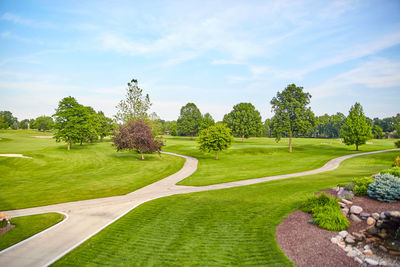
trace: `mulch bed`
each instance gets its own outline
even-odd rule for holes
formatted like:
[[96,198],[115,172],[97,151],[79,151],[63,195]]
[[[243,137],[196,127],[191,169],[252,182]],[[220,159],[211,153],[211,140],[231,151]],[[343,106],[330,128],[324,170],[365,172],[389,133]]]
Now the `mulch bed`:
[[[322,229],[308,222],[312,217],[311,215],[297,210],[284,219],[277,228],[276,234],[277,241],[283,251],[297,267],[313,267],[326,266],[330,267],[343,266],[362,266],[346,255],[347,253],[335,244],[331,243],[330,239],[338,233]],[[365,212],[371,213],[378,212],[378,213],[391,210],[400,210],[400,203],[384,203],[365,197],[357,197],[352,201],[354,205],[361,206]],[[347,231],[351,233],[367,228],[368,224],[364,221],[356,223],[350,220],[350,226]],[[333,190],[330,189],[322,191],[334,196],[335,194]]]

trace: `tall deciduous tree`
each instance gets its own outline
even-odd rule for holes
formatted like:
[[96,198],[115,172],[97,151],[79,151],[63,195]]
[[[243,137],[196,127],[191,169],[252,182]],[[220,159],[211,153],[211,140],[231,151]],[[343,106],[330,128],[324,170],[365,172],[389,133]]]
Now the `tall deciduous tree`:
[[200,145],[200,150],[208,152],[216,152],[216,160],[218,160],[218,152],[226,149],[230,147],[232,142],[233,138],[231,134],[231,130],[223,124],[219,123],[219,124],[214,125],[202,130],[199,135],[199,139],[198,141]]
[[377,125],[374,125],[372,128],[372,133],[374,138],[377,139],[382,139],[383,137],[383,131],[381,127]]
[[5,119],[4,118],[2,114],[0,114],[0,129],[7,129],[9,126]]
[[244,138],[247,138],[251,136],[259,136],[262,132],[262,124],[260,112],[250,103],[239,103],[233,107],[232,111],[224,116],[223,121],[232,131],[233,135],[237,136],[242,138],[242,142],[244,142]]
[[150,99],[148,94],[143,95],[143,89],[139,88],[137,79],[132,79],[128,84],[127,92],[125,100],[121,100],[119,104],[116,106],[118,110],[117,115],[114,116],[119,122],[126,123],[132,120],[139,120],[146,121],[148,118],[148,112],[152,104],[151,105]]
[[47,131],[53,128],[54,127],[54,123],[52,118],[48,116],[40,116],[36,118],[35,123],[35,127],[40,131]]
[[194,103],[189,103],[182,107],[180,111],[180,115],[177,121],[178,131],[180,135],[188,136],[192,137],[198,134],[200,124],[202,120],[202,116],[200,111]]
[[16,129],[18,126],[18,119],[12,115],[13,114],[9,111],[0,111],[0,115],[2,115],[3,119],[8,125],[7,129],[9,127]]
[[163,145],[162,139],[155,138],[149,125],[140,120],[135,121],[130,121],[125,125],[119,125],[119,131],[114,131],[114,136],[113,140],[116,147],[117,151],[124,150],[137,150],[141,155],[141,159],[144,160],[144,153],[160,152]]
[[105,137],[112,134],[113,124],[113,122],[111,118],[106,117],[102,111],[98,111],[97,116],[98,114],[99,122],[99,131],[100,141],[103,142],[104,138]]
[[57,142],[63,141],[67,142],[67,150],[70,150],[72,143],[80,141],[84,138],[87,125],[89,118],[88,113],[86,108],[78,103],[75,98],[70,96],[64,98],[60,101],[56,112],[53,116],[55,120],[55,129],[57,130],[54,136]]
[[303,87],[298,87],[294,84],[289,84],[282,92],[278,92],[276,97],[271,100],[272,109],[275,114],[273,118],[274,132],[277,141],[279,141],[283,133],[289,137],[289,152],[292,152],[292,138],[298,135],[307,133],[315,124],[315,117],[310,107],[306,107],[310,102],[311,95],[309,93],[303,92]]
[[20,121],[18,125],[19,128],[22,129],[28,129],[29,123],[29,119],[25,119],[21,121]]
[[358,152],[358,147],[363,144],[365,144],[367,140],[371,139],[371,127],[369,123],[368,123],[364,114],[362,106],[356,102],[355,105],[350,108],[349,114],[346,119],[345,123],[341,130],[341,136],[343,140],[346,145],[350,145],[354,144],[356,145],[356,149]]
[[199,126],[199,131],[200,131],[209,127],[216,124],[215,123],[215,122],[211,115],[208,113],[206,113],[202,118],[201,122]]

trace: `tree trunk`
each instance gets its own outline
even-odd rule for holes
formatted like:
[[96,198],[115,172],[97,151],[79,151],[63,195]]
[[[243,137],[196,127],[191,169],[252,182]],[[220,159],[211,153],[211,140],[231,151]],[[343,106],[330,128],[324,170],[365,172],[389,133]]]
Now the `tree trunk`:
[[216,160],[218,160],[218,151],[216,151]]
[[141,153],[141,160],[144,160],[144,156],[143,153],[139,152]]
[[292,150],[292,132],[290,132],[289,137],[289,151],[291,154]]
[[242,144],[244,141],[244,137],[243,133],[241,137],[242,139]]
[[100,142],[103,142],[104,138],[102,135],[100,138]]
[[82,144],[83,140],[81,138],[80,142],[80,146],[82,146]]
[[71,141],[72,140],[68,139],[67,144],[67,150],[69,151],[71,148]]

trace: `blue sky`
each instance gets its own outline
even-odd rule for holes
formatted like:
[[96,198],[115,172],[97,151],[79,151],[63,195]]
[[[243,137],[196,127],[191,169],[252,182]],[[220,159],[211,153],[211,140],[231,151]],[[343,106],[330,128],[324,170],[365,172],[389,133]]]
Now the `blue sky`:
[[203,114],[209,112],[218,121],[238,102],[252,102],[265,118],[272,117],[270,99],[292,82],[312,94],[311,108],[318,115],[341,112],[346,114],[355,101],[362,103],[366,115],[373,117],[388,117],[400,112],[400,1],[349,1],[119,1],[0,1],[0,110],[9,110],[20,119],[36,117],[40,115],[52,115],[60,99],[70,95],[76,97],[79,102],[104,111],[109,117],[116,113],[115,107],[124,96],[127,82],[135,78],[153,102],[152,108],[161,118],[169,120],[177,119],[180,107],[188,102],[194,102]]

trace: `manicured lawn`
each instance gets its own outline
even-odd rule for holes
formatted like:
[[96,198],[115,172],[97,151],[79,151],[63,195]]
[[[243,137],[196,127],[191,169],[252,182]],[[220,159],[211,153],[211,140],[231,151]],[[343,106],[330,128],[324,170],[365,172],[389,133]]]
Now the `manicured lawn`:
[[250,265],[289,266],[293,265],[280,249],[275,238],[275,229],[281,220],[299,207],[299,203],[308,195],[325,188],[333,187],[339,182],[349,181],[354,177],[374,174],[389,166],[399,152],[384,153],[359,157],[347,160],[336,170],[326,173],[221,190],[180,195],[153,200],[138,207],[55,263],[56,266],[178,266],[233,266]]
[[139,155],[134,152],[117,152],[110,142],[87,144],[83,146],[74,145],[71,151],[66,151],[66,145],[62,143],[56,143],[54,139],[41,139],[32,137],[40,134],[36,131],[0,131],[0,153],[20,153],[33,159],[0,157],[0,186],[1,190],[0,201],[0,210],[7,210],[38,206],[94,198],[104,197],[125,194],[152,183],[178,171],[183,165],[184,159],[174,156],[153,154],[145,156],[146,161],[141,161]]
[[2,250],[42,231],[59,222],[63,220],[64,216],[58,213],[48,213],[44,214],[34,215],[20,217],[16,217],[11,219],[11,224],[15,225],[15,227],[9,231],[1,235],[0,236],[0,250]]
[[239,139],[235,139],[232,148],[219,154],[219,160],[215,160],[215,154],[205,153],[199,151],[197,142],[188,138],[180,137],[166,137],[167,145],[164,150],[192,156],[199,159],[198,170],[191,176],[178,183],[184,185],[199,186],[255,178],[291,173],[319,168],[331,159],[340,156],[354,153],[395,148],[394,143],[395,140],[370,140],[366,145],[360,146],[360,151],[354,151],[355,146],[347,146],[342,143],[340,139],[316,139],[302,138],[294,139],[294,153],[288,153],[288,139],[283,139],[277,144],[273,138],[251,138],[242,143]]

